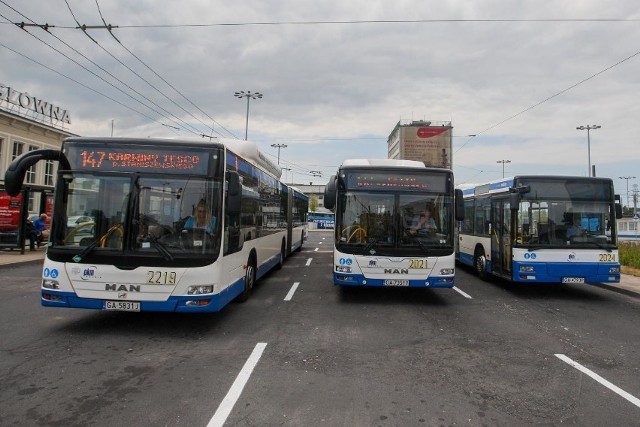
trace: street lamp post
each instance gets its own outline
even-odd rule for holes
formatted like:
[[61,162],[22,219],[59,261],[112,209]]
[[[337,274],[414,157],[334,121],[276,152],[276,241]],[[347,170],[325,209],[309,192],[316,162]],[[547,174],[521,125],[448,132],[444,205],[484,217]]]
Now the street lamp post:
[[[282,170],[284,170],[286,175],[285,176],[285,182],[289,181],[288,180],[288,171],[290,171],[293,169],[289,168],[282,168]],[[291,183],[290,181],[289,183]]]
[[626,181],[626,191],[627,205],[627,209],[631,208],[630,207],[629,202],[629,181],[630,179],[634,179],[637,177],[633,176],[622,176],[618,178],[621,179],[625,179]]
[[245,136],[245,140],[247,140],[248,132],[249,105],[250,101],[250,99],[256,99],[264,97],[261,93],[257,92],[253,93],[250,91],[244,92],[246,91],[238,91],[234,93],[234,96],[240,99],[247,97],[246,117]]
[[511,163],[511,161],[509,160],[498,160],[497,163],[502,163],[502,175],[503,179],[505,175],[505,163]]
[[592,176],[592,172],[590,150],[590,130],[594,130],[602,127],[599,125],[588,125],[586,126],[579,126],[575,128],[578,130],[587,130],[588,140],[588,176],[590,177]]
[[277,162],[279,165],[280,155],[280,150],[281,148],[285,148],[288,146],[285,144],[271,144],[271,147],[277,148],[278,149]]

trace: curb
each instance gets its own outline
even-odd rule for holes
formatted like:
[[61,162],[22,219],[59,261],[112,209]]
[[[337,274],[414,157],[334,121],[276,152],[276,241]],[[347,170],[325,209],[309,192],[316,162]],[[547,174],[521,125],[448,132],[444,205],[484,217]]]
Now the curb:
[[598,287],[604,289],[618,293],[633,297],[640,298],[640,293],[626,288],[600,283],[595,283],[590,285]]

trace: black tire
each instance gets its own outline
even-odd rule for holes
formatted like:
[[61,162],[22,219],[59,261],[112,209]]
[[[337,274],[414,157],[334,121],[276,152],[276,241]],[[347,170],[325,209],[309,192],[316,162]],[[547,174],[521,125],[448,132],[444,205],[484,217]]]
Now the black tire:
[[285,250],[285,241],[283,240],[281,245],[280,258],[277,264],[276,265],[276,269],[279,270],[282,268],[285,260],[286,255]]
[[296,250],[294,251],[299,252],[303,249],[302,248],[304,240],[304,230],[301,234],[301,239],[300,244],[296,249]]
[[252,292],[256,279],[256,272],[254,264],[250,262],[246,267],[245,276],[245,284],[243,292],[237,297],[237,302],[244,302],[248,300]]
[[474,257],[474,267],[475,271],[479,278],[483,280],[487,280],[486,263],[486,258],[485,254],[483,250],[477,250]]

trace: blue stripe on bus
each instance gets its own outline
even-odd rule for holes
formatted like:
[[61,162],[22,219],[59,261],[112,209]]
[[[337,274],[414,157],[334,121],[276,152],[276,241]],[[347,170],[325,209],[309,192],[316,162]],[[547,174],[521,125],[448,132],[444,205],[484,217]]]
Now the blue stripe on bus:
[[[334,285],[347,286],[384,287],[384,279],[367,279],[364,275],[354,274],[334,273],[333,276]],[[445,276],[443,277],[434,276],[420,280],[409,280],[409,287],[418,288],[451,288],[455,285],[453,276]],[[363,284],[364,280],[367,282]]]
[[[512,281],[521,282],[562,283],[562,278],[584,278],[585,283],[620,283],[620,275],[619,270],[621,266],[617,263],[602,263],[598,262],[590,263],[537,263],[513,261]],[[535,270],[532,272],[520,273],[520,266],[532,266]],[[610,273],[611,268],[617,269],[618,273]]]
[[[244,278],[238,280],[218,294],[210,295],[178,296],[169,297],[166,301],[141,301],[140,304],[140,311],[173,312],[216,312],[220,310],[239,295],[244,290]],[[45,289],[43,288],[41,302],[42,306],[51,307],[91,309],[100,310],[104,309],[105,300],[101,299],[79,298],[74,292],[62,292]],[[186,305],[188,301],[206,301],[210,302],[205,305]],[[56,300],[45,299],[43,295],[53,296]],[[132,300],[131,302],[139,302],[139,301]]]

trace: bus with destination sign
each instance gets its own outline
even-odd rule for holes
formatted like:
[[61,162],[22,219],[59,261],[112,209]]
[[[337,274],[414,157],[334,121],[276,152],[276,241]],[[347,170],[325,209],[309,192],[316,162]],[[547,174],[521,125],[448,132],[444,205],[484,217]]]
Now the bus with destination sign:
[[473,267],[476,273],[483,279],[492,274],[514,282],[527,283],[618,283],[620,279],[620,263],[617,244],[617,228],[616,219],[621,217],[622,210],[615,194],[612,180],[608,178],[535,175],[522,175],[475,185],[465,185],[463,190],[464,198],[465,220],[459,224],[459,237],[457,259],[462,263]]
[[211,142],[163,139],[103,138],[74,138],[65,139],[60,150],[37,150],[26,153],[14,160],[5,173],[5,189],[10,194],[19,194],[26,170],[40,160],[53,160],[58,162],[51,230],[42,274],[41,301],[44,306],[129,311],[215,312],[233,300],[243,301],[248,298],[256,281],[273,268],[279,268],[292,252],[301,249],[307,230],[308,197],[297,189],[280,183],[281,168],[261,155],[254,143],[247,141],[215,139]]
[[333,279],[335,285],[356,286],[454,287],[455,264],[454,255],[454,228],[456,219],[462,219],[462,192],[454,188],[453,173],[447,169],[425,167],[422,162],[407,160],[379,159],[346,159],[325,187],[324,198],[325,207],[335,211]]

